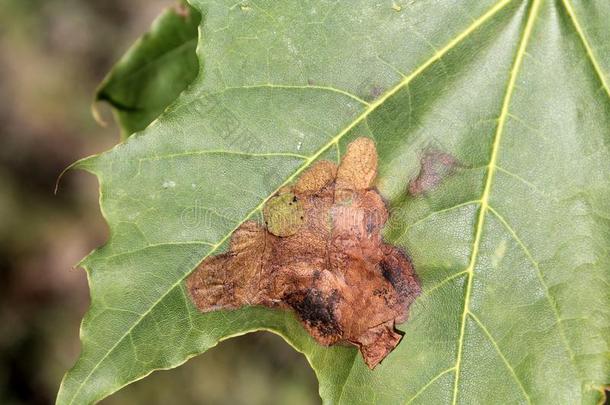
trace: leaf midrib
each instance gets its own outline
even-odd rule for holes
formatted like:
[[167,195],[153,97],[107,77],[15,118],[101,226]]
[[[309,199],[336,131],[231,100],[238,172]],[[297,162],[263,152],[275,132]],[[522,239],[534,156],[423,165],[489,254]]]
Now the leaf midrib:
[[[463,31],[427,60],[410,74],[406,76],[396,85],[373,102],[357,117],[346,127],[310,157],[290,176],[275,190],[271,193],[246,215],[244,219],[240,222],[217,243],[211,249],[201,260],[202,261],[218,250],[230,237],[235,230],[263,207],[267,200],[271,197],[283,186],[290,183],[312,163],[331,147],[337,145],[339,141],[357,125],[365,119],[388,99],[410,83],[416,77],[434,63],[440,59],[452,49],[466,38],[513,0],[500,0],[496,4],[474,21]],[[69,404],[73,404],[80,391],[95,371],[116,348],[157,305],[177,287],[181,284],[188,275],[192,272],[193,268],[169,287],[165,293],[144,312],[91,369],[73,394]],[[100,190],[104,179],[100,177]],[[351,373],[351,369],[345,381],[347,382]],[[126,384],[116,387],[116,391]]]
[[[518,378],[514,370],[500,351],[492,336],[476,315],[470,312],[467,304],[469,300],[472,283],[480,239],[485,219],[485,214],[489,212],[496,216],[521,248],[537,270],[537,276],[545,291],[545,295],[557,322],[561,340],[577,372],[578,368],[574,363],[575,354],[565,334],[557,307],[536,261],[529,250],[516,234],[513,229],[499,213],[493,209],[489,203],[489,196],[494,173],[496,169],[511,174],[496,164],[500,142],[506,120],[510,115],[509,106],[517,75],[523,59],[542,0],[533,0],[532,7],[522,37],[515,61],[511,70],[511,76],[505,97],[494,142],[492,153],[488,167],[488,174],[481,203],[476,231],[473,253],[471,257],[471,262],[466,270],[457,274],[468,273],[468,283],[462,320],[459,343],[460,354],[463,347],[466,316],[470,316],[482,329],[486,334],[518,384],[528,402],[532,402],[522,383]],[[562,0],[561,2],[585,51],[593,69],[606,95],[610,98],[610,89],[602,70],[573,9],[569,0]],[[459,378],[460,355],[454,368],[455,372],[453,405],[456,403]]]
[[[487,176],[481,199],[478,218],[475,228],[475,235],[470,262],[465,271],[467,275],[467,281],[464,299],[464,307],[461,318],[460,333],[458,340],[458,351],[454,369],[455,373],[452,404],[456,405],[458,397],[458,388],[460,380],[467,316],[473,317],[469,307],[474,276],[474,269],[477,261],[486,215],[489,209],[489,199],[497,163],[497,159],[504,130],[516,81],[540,6],[541,0],[533,0],[511,71],[501,110],[495,135],[493,141],[492,148],[487,170]],[[529,395],[508,363],[512,374],[525,397],[528,403],[532,403]],[[475,321],[479,318],[474,317]]]

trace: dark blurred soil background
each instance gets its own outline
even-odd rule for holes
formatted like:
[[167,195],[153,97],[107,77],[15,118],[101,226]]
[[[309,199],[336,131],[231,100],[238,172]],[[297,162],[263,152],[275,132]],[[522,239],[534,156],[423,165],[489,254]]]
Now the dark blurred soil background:
[[[119,139],[119,130],[112,122],[109,110],[103,111],[109,125],[103,129],[94,120],[89,109],[95,88],[113,64],[138,36],[145,32],[162,9],[172,4],[170,0],[0,0],[0,404],[53,404],[62,375],[75,361],[79,351],[79,325],[89,301],[85,272],[73,268],[79,260],[106,240],[107,228],[99,212],[97,182],[93,176],[73,171],[62,179],[57,196],[53,192],[57,177],[64,168],[77,159],[112,147]],[[295,352],[277,336],[259,333],[229,340],[175,370],[158,372],[108,398],[106,404],[319,404],[316,381],[303,356]]]

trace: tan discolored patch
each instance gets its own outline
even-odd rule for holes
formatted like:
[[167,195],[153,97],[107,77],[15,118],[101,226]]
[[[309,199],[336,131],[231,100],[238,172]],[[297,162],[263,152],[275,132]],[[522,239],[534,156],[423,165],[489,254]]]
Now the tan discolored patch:
[[419,173],[414,179],[409,182],[408,190],[411,195],[418,196],[433,190],[448,176],[454,174],[457,168],[461,166],[460,162],[456,158],[449,154],[434,150],[432,150],[425,153],[421,160]]
[[252,221],[245,222],[233,234],[228,252],[206,259],[187,280],[187,286],[194,303],[203,312],[254,305],[293,310],[312,337],[323,346],[343,342],[358,346],[367,365],[372,369],[395,348],[401,338],[394,325],[406,320],[409,306],[421,291],[410,261],[398,248],[383,242],[380,231],[388,217],[388,211],[379,193],[372,187],[377,168],[377,155],[374,143],[368,138],[360,138],[351,143],[339,167],[329,161],[320,161],[304,173],[293,186],[284,188],[268,202],[264,209],[266,228]]
[[359,138],[347,146],[347,151],[337,171],[336,184],[336,189],[364,190],[370,188],[377,174],[377,155],[374,143],[370,138]]

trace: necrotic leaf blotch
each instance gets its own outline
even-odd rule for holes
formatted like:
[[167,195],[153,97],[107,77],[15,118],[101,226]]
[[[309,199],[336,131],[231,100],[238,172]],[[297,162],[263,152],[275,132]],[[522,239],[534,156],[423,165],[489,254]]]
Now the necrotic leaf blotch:
[[373,368],[397,345],[401,337],[395,329],[395,324],[406,320],[409,306],[421,291],[411,263],[402,251],[382,240],[381,229],[388,218],[388,211],[379,193],[372,187],[377,171],[377,155],[374,142],[367,138],[359,138],[349,145],[346,154],[338,167],[329,161],[319,161],[305,172],[294,185],[281,189],[264,207],[265,227],[253,221],[245,222],[233,233],[228,252],[205,259],[187,280],[187,286],[194,303],[203,312],[254,305],[293,310],[305,328],[317,342],[325,346],[345,341],[359,348],[367,365]]

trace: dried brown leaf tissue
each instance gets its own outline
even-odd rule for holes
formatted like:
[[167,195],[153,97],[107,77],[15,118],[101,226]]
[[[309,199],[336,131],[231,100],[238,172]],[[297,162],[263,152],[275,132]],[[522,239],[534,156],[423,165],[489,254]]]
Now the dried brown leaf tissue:
[[380,230],[388,218],[388,210],[373,183],[377,174],[377,154],[374,142],[367,138],[359,138],[350,144],[339,166],[329,161],[319,161],[301,175],[294,185],[285,187],[268,200],[263,210],[265,226],[252,221],[245,222],[233,233],[228,252],[204,260],[187,280],[187,287],[194,303],[202,312],[236,309],[244,306],[257,305],[294,310],[304,327],[317,342],[323,345],[347,343],[358,347],[367,365],[372,369],[395,348],[402,336],[395,330],[395,324],[406,321],[409,306],[421,291],[411,263],[401,250],[383,241]]

